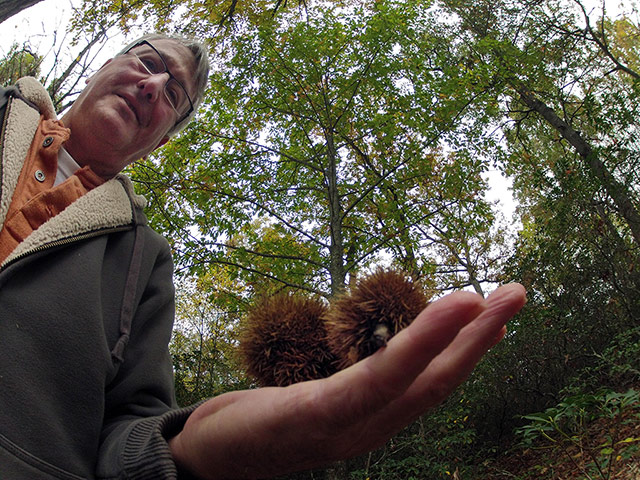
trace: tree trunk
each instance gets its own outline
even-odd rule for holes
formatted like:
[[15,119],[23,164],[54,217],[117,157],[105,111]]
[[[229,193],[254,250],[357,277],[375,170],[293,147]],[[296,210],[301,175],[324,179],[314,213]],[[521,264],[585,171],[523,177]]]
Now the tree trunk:
[[4,22],[5,20],[18,13],[24,9],[36,4],[42,0],[0,0],[0,23]]
[[[630,196],[625,186],[618,182],[583,137],[567,123],[555,113],[555,111],[539,99],[515,77],[505,78],[527,106],[536,112],[568,141],[576,150],[594,176],[602,185],[607,193],[613,200],[621,215],[628,224],[636,244],[640,246],[640,213]],[[467,21],[466,29],[481,38],[487,35],[487,32],[478,27],[477,18],[478,13],[465,8],[451,1],[444,1],[448,7]],[[616,68],[624,71],[637,78],[637,73],[621,65],[602,42],[598,41],[598,45],[607,56],[614,61]],[[493,51],[497,58],[503,58],[505,54],[498,50]],[[597,41],[597,36],[592,31],[592,35]],[[582,3],[578,2],[579,6],[584,9]]]
[[344,261],[344,247],[342,227],[342,217],[343,215],[338,188],[337,167],[338,158],[334,143],[333,133],[328,131],[324,133],[327,143],[327,161],[328,165],[325,172],[329,207],[330,213],[330,246],[329,244],[330,257],[331,295],[334,296],[342,291],[345,286],[345,279],[346,275]]
[[516,90],[525,104],[539,114],[573,146],[594,176],[602,185],[607,193],[613,200],[619,212],[628,224],[636,244],[640,246],[640,215],[625,186],[616,180],[582,136],[556,114],[554,110],[525,89],[515,86]]

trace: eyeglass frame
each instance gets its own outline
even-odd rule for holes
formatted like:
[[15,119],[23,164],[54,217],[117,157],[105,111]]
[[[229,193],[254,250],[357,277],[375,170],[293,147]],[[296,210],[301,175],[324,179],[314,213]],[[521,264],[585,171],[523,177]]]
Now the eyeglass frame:
[[[121,54],[123,55],[128,54],[133,54],[148,74],[153,75],[167,73],[169,77],[163,88],[163,93],[169,104],[176,113],[178,118],[174,125],[177,125],[189,116],[194,111],[194,105],[185,87],[173,74],[169,69],[163,56],[148,40],[141,40],[133,45]],[[189,109],[182,116],[169,98],[166,89],[167,85],[172,79],[182,88],[189,103]],[[148,69],[148,68],[139,56],[134,52],[132,50],[143,45],[147,45],[157,54],[161,61],[164,68],[164,70],[155,73]]]

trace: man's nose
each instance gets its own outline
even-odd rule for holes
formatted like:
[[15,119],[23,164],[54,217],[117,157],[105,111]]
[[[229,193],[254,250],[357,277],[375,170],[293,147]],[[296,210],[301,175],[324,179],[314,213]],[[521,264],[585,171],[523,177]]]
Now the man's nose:
[[154,103],[161,99],[165,86],[169,79],[169,75],[166,71],[161,73],[152,74],[140,81],[138,85],[142,90],[143,95],[151,102]]

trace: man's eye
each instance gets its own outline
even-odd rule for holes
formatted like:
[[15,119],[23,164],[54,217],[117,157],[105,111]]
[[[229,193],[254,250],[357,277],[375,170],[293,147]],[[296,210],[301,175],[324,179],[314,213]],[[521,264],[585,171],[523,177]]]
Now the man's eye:
[[150,73],[154,74],[161,73],[163,69],[159,65],[157,61],[156,61],[152,58],[143,58],[139,57],[142,63]]
[[182,89],[174,83],[176,82],[169,82],[166,86],[165,90],[169,99],[174,107],[178,107],[181,103],[183,99]]

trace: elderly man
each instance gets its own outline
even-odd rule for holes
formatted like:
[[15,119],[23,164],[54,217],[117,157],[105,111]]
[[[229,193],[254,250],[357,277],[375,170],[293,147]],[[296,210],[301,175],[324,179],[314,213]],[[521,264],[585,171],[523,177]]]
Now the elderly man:
[[133,193],[131,182],[119,172],[127,165],[161,146],[189,121],[202,98],[208,72],[207,53],[199,44],[183,39],[152,34],[133,43],[97,71],[62,121],[57,120],[45,90],[34,79],[24,79],[7,91],[1,129],[0,244],[0,476],[3,480],[82,479],[168,479],[173,478],[240,479],[262,478],[313,467],[371,450],[444,398],[463,381],[483,355],[504,333],[505,323],[524,304],[525,294],[519,284],[502,287],[486,300],[470,293],[456,293],[433,303],[406,329],[375,355],[329,378],[286,387],[251,390],[221,395],[198,406],[176,409],[168,345],[173,317],[172,263],[168,243],[148,227],[142,211],[144,200]]

